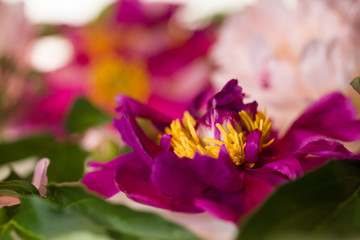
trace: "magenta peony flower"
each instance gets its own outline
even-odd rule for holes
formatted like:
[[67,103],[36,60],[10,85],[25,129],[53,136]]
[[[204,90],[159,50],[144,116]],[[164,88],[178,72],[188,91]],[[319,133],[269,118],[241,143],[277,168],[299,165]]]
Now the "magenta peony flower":
[[[208,87],[210,65],[206,56],[214,40],[214,27],[197,30],[188,29],[181,25],[175,17],[179,6],[168,4],[143,3],[137,0],[122,0],[114,3],[94,22],[82,27],[61,26],[60,32],[70,40],[74,48],[74,56],[72,62],[64,68],[49,74],[49,80],[59,82],[61,78],[65,81],[76,83],[85,90],[85,94],[96,104],[106,110],[112,111],[116,104],[113,98],[120,93],[126,94],[142,102],[146,102],[160,111],[165,112],[171,116],[179,117],[193,99],[201,92]],[[72,72],[72,76],[67,76],[65,72]],[[175,103],[180,108],[172,108]]]
[[[236,222],[245,214],[260,204],[277,185],[293,179],[331,159],[360,158],[347,150],[341,143],[327,139],[335,139],[346,141],[360,139],[360,120],[355,120],[356,112],[350,100],[339,93],[334,93],[324,97],[302,114],[292,125],[283,138],[278,139],[276,133],[272,128],[272,122],[265,111],[259,111],[256,102],[244,103],[244,94],[241,87],[237,86],[237,80],[232,80],[208,102],[206,113],[199,117],[196,112],[185,112],[182,119],[172,119],[132,99],[120,95],[117,99],[120,106],[116,109],[121,118],[113,120],[124,140],[134,151],[107,163],[89,163],[96,169],[85,176],[83,182],[89,189],[109,197],[121,190],[130,198],[138,202],[161,208],[188,213],[197,213],[206,211],[224,220]],[[150,140],[137,123],[136,118],[143,118],[151,120],[157,128],[163,131],[158,143]]]

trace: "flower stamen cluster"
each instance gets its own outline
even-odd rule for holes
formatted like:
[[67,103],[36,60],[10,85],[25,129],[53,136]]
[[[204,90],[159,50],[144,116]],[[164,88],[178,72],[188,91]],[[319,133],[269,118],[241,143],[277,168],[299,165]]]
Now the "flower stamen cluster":
[[172,122],[169,127],[165,128],[166,134],[172,135],[171,145],[175,154],[180,157],[194,158],[195,153],[198,152],[201,154],[210,156],[214,158],[218,158],[221,146],[224,145],[234,163],[238,166],[244,164],[248,167],[253,167],[255,163],[246,162],[245,152],[246,142],[246,136],[255,130],[261,131],[261,136],[259,146],[259,153],[264,148],[270,145],[275,140],[273,139],[269,140],[272,124],[270,121],[269,117],[266,117],[266,112],[257,112],[254,121],[247,112],[241,111],[239,114],[242,121],[243,130],[236,131],[232,124],[226,124],[227,131],[220,123],[215,124],[221,135],[223,140],[211,138],[204,138],[200,141],[195,129],[196,122],[189,112],[185,112],[181,122],[178,118]]

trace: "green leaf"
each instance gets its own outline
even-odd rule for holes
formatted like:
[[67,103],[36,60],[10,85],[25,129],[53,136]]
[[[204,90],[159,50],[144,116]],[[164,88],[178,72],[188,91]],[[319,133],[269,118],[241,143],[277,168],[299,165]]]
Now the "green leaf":
[[0,196],[5,196],[3,195],[10,196],[19,197],[25,195],[39,195],[39,193],[38,189],[29,182],[21,180],[11,180],[7,181],[4,181],[0,182]]
[[267,239],[354,239],[360,236],[360,160],[339,160],[333,161],[295,181],[280,187],[265,203],[254,215],[250,217],[241,230],[238,239],[244,240],[253,239],[261,240]]
[[354,90],[360,94],[360,77],[356,77],[358,78],[353,79],[351,83],[350,82],[351,86],[355,89]]
[[77,145],[67,142],[57,142],[53,137],[45,135],[35,136],[26,138],[13,142],[0,144],[0,165],[3,164],[19,160],[29,157],[40,157],[38,158],[46,157],[50,159],[50,164],[48,170],[48,177],[49,181],[63,182],[76,181],[80,180],[84,173],[85,160],[88,155],[88,153],[84,151]]
[[50,148],[52,148],[55,143],[54,138],[48,135],[37,135],[33,136],[18,140],[19,141],[0,143],[0,165],[19,160],[24,159],[31,156],[42,156],[46,155]]
[[69,143],[62,143],[55,145],[53,149],[46,155],[50,160],[50,164],[47,171],[48,179],[49,181],[62,182],[68,182],[77,181],[81,179],[84,173],[85,160],[88,155],[88,153],[82,150],[79,146]]
[[111,117],[95,107],[85,98],[78,98],[74,103],[67,116],[66,121],[66,128],[70,133],[77,132],[81,132],[85,130],[90,127],[109,122],[113,119]]
[[1,240],[5,238],[11,230],[15,230],[19,236],[25,239],[51,239],[55,237],[61,239],[60,237],[72,234],[88,232],[93,235],[105,236],[105,229],[99,227],[93,224],[91,220],[72,213],[69,211],[64,211],[54,204],[44,199],[37,197],[30,196],[28,197],[22,197],[20,202],[22,202],[16,215],[3,229],[2,233],[0,236]]
[[130,237],[145,239],[163,240],[174,239],[178,240],[197,239],[195,236],[185,229],[167,221],[161,217],[150,213],[138,212],[124,206],[112,204],[94,195],[89,193],[83,188],[79,186],[63,186],[61,187],[53,185],[48,187],[48,193],[49,199],[51,199],[65,209],[89,219],[96,225],[102,226],[107,229],[111,229],[113,233],[124,234]]

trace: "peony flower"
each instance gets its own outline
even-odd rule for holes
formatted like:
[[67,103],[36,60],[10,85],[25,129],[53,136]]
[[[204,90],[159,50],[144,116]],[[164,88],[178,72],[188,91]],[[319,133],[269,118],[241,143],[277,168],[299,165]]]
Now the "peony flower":
[[[41,196],[45,196],[46,192],[46,188],[44,186],[45,184],[46,186],[48,181],[47,176],[47,169],[50,163],[50,160],[46,158],[43,158],[36,164],[33,177],[32,184],[38,189]],[[17,197],[7,196],[0,196],[0,206],[10,206],[15,205],[20,203],[20,201]]]
[[261,0],[237,14],[227,18],[219,32],[219,38],[212,51],[212,56],[217,68],[213,76],[213,81],[219,90],[226,83],[225,79],[234,78],[242,79],[240,83],[260,106],[266,106],[270,116],[278,130],[283,133],[300,113],[318,98],[333,91],[341,91],[346,94],[351,94],[352,90],[349,87],[350,80],[359,75],[360,63],[359,26],[359,6],[357,2],[352,0],[336,1],[331,0],[309,1],[286,1],[298,4],[290,5],[281,0]]
[[[89,189],[109,197],[120,191],[124,192],[129,198],[141,203],[178,212],[193,213],[208,212],[221,219],[236,222],[244,215],[260,204],[277,185],[296,178],[331,159],[356,158],[360,157],[347,150],[341,143],[329,139],[348,141],[360,139],[360,120],[355,120],[356,112],[350,100],[339,93],[333,93],[321,99],[305,111],[292,125],[285,135],[279,139],[272,127],[272,120],[267,116],[267,112],[258,110],[256,101],[244,103],[245,95],[241,87],[237,86],[237,80],[232,80],[208,102],[206,113],[194,119],[195,113],[184,112],[182,119],[172,119],[134,100],[121,95],[117,99],[120,106],[116,109],[120,118],[113,120],[124,141],[132,148],[133,152],[119,157],[107,163],[89,163],[95,170],[84,177],[83,182]],[[162,134],[158,143],[150,140],[137,123],[136,118],[144,118],[152,121]]]
[[[62,35],[70,40],[74,48],[74,56],[72,62],[62,69],[48,74],[48,80],[57,83],[75,83],[84,90],[84,94],[100,107],[112,112],[116,104],[113,98],[120,93],[126,94],[142,102],[146,102],[152,106],[173,116],[179,116],[192,100],[207,87],[209,78],[208,74],[210,67],[207,61],[206,56],[214,40],[214,31],[213,27],[197,30],[191,30],[182,26],[175,17],[179,6],[168,4],[143,3],[137,0],[122,0],[114,3],[94,22],[81,27],[62,26],[60,30]],[[175,103],[180,108],[172,108]]]

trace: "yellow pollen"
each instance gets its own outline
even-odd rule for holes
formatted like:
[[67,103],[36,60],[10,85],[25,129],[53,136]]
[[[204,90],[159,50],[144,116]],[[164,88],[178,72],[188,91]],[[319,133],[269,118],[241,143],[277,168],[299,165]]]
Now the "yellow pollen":
[[[217,123],[216,126],[220,133],[222,140],[211,138],[204,138],[200,141],[195,129],[196,122],[189,112],[185,112],[181,121],[177,119],[172,122],[169,127],[165,128],[165,133],[172,136],[171,143],[174,153],[181,157],[193,158],[196,152],[216,158],[218,158],[221,146],[224,145],[234,163],[238,166],[245,164],[245,166],[252,168],[256,164],[252,163],[246,162],[244,151],[246,144],[246,136],[243,131],[237,131],[230,123],[226,125],[226,130],[221,124]],[[274,139],[269,140],[269,137],[272,124],[270,121],[269,117],[266,117],[266,108],[264,112],[265,113],[259,112],[254,116],[254,121],[252,118],[247,112],[243,111],[239,112],[240,117],[243,123],[243,127],[246,132],[249,133],[257,129],[262,132],[260,141],[259,152],[273,143]]]
[[146,100],[149,94],[148,80],[147,72],[145,64],[139,61],[126,61],[117,56],[108,56],[106,57],[100,58],[92,64],[92,67],[90,72],[91,80],[88,91],[91,99],[99,106],[111,111],[116,104],[114,100],[115,96],[122,93],[141,101]]

